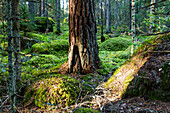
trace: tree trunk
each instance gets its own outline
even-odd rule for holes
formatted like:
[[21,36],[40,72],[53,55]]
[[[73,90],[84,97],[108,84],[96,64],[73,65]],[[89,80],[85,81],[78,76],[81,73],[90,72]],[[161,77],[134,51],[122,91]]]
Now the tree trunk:
[[[46,33],[48,33],[49,29],[48,28],[49,24],[48,13],[48,6],[46,6],[46,11],[47,23]],[[47,0],[46,0],[46,4],[48,4]]]
[[7,0],[7,7],[6,5],[7,11],[6,9],[7,13],[7,25],[8,41],[8,65],[9,71],[8,69],[9,75],[9,81],[10,79],[9,87],[10,91],[11,107],[11,112],[15,112],[15,99],[13,95],[14,95],[15,87],[16,86],[12,83],[16,83],[15,82],[13,71],[13,54],[12,56],[13,50],[12,39],[11,34],[12,36],[11,32],[12,34],[11,30],[12,32],[11,21],[11,0]]
[[102,0],[100,0],[101,12],[101,42],[104,42],[105,41],[105,37],[103,35],[103,9]]
[[106,19],[106,33],[110,33],[111,31],[111,23],[110,18],[111,20],[110,14],[111,16],[110,7],[110,0],[107,0],[106,5],[107,10]]
[[131,25],[132,29],[131,32],[132,30],[132,45],[131,50],[131,54],[132,56],[135,48],[134,47],[136,33],[135,20],[135,0],[132,0],[132,27]]
[[43,16],[47,16],[45,14],[45,0],[43,0],[42,7],[43,5],[43,12],[42,10]]
[[20,85],[21,87],[20,81],[21,83],[21,60],[20,51],[21,53],[20,44],[20,32],[19,28],[20,30],[19,14],[19,0],[12,0],[12,36],[14,44],[14,74],[16,82],[16,92],[14,93],[18,93],[19,91]]
[[131,17],[132,15],[131,13],[132,9],[131,11],[132,5],[132,0],[129,0],[129,16],[130,14],[129,19],[129,30],[131,30],[131,26],[132,24],[131,25],[132,21]]
[[60,33],[60,0],[56,0],[56,11],[57,9],[56,14],[56,21],[57,29]]
[[94,8],[94,0],[70,0],[69,3],[69,46],[69,52],[67,64],[67,72],[70,73],[74,72],[73,73],[77,72],[82,73],[87,73],[91,72],[95,69],[98,68],[100,63],[98,49],[96,33],[95,13]]
[[39,17],[41,17],[42,9],[41,11],[42,4],[42,0],[40,0],[39,9]]
[[[150,25],[149,30],[151,35],[153,33],[153,29],[154,19],[154,15],[153,15],[155,11],[154,6],[155,5],[152,5],[150,8]],[[151,4],[153,4],[155,3],[155,0],[151,0]]]

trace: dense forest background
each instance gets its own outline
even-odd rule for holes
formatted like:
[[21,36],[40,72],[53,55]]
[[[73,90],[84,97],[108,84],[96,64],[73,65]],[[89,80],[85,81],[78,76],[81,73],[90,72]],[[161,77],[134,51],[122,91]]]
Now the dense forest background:
[[95,113],[125,112],[129,113],[134,112],[170,112],[170,107],[169,103],[170,99],[170,65],[170,53],[170,32],[170,2],[167,0],[1,0],[0,3],[0,112],[29,112],[56,112]]

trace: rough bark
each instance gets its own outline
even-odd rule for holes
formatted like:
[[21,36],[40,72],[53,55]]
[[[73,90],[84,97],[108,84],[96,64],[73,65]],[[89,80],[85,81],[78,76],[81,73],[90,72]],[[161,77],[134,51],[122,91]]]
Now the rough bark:
[[70,73],[75,72],[84,73],[88,73],[99,67],[100,62],[99,57],[97,41],[96,32],[95,14],[94,7],[94,0],[70,0],[69,3],[69,46],[69,52],[67,64],[67,72]]
[[20,29],[19,16],[19,0],[12,0],[12,36],[14,44],[14,74],[16,82],[16,92],[20,92],[18,91],[21,84],[20,85],[21,79],[21,60],[20,51],[21,53],[20,46],[20,32],[19,27]]
[[9,71],[8,69],[9,75],[9,81],[10,79],[9,87],[10,91],[11,107],[11,112],[15,112],[15,100],[14,96],[15,86],[13,83],[15,83],[15,81],[13,71],[13,54],[12,56],[13,50],[12,39],[11,34],[12,36],[11,31],[12,31],[11,22],[11,0],[7,0],[7,7],[6,5],[7,11],[6,9],[7,13],[7,25],[8,41],[8,65]]

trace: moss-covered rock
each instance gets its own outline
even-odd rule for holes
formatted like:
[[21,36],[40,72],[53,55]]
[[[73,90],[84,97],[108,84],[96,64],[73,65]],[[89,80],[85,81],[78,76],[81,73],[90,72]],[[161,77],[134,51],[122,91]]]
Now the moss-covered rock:
[[31,49],[31,53],[35,53],[39,54],[37,53],[42,54],[59,54],[59,51],[62,56],[66,54],[67,54],[69,47],[68,41],[66,40],[56,40],[51,42],[38,43],[34,44]]
[[101,113],[99,111],[91,109],[92,108],[79,108],[75,110],[74,113]]
[[[47,27],[47,17],[35,17],[34,23],[29,20],[21,20],[20,25],[20,30],[23,31],[28,32],[29,30],[29,32],[33,30],[40,31],[38,32],[43,32],[44,33],[46,31]],[[48,20],[48,28],[50,32],[53,32],[53,26],[54,22],[52,18],[49,17]]]
[[[78,96],[79,92],[79,82],[75,79],[69,76],[63,75],[59,75],[59,74],[52,77],[48,78],[46,78],[42,79],[31,85],[27,87],[25,93],[25,97],[30,98],[24,100],[24,102],[25,106],[26,106],[32,103],[36,103],[34,104],[39,107],[44,108],[52,107],[53,105],[56,106],[63,107],[68,106],[75,103],[76,100]],[[33,98],[37,100],[30,99],[31,98]]]
[[116,38],[111,38],[102,43],[99,44],[99,50],[106,51],[122,51],[128,48],[129,46],[130,44],[131,46],[131,39],[118,37]]

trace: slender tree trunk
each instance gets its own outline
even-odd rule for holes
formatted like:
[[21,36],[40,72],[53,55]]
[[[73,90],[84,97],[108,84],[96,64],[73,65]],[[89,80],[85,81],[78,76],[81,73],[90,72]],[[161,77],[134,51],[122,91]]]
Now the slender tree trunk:
[[[154,15],[153,15],[155,11],[154,5],[152,5],[150,8],[150,25],[149,30],[151,35],[153,33],[153,29],[154,19]],[[151,4],[153,4],[155,3],[155,0],[151,0]]]
[[131,11],[132,11],[131,7],[132,9],[132,0],[129,0],[129,28],[131,31],[131,27],[132,23],[131,25],[132,21],[131,16],[132,16]]
[[10,89],[9,87],[10,91],[11,107],[11,112],[15,113],[13,112],[15,112],[15,100],[14,95],[15,91],[14,93],[15,89],[15,83],[14,85],[15,81],[13,71],[13,57],[12,52],[13,54],[13,47],[12,38],[11,34],[12,35],[11,18],[11,0],[7,0],[7,11],[6,9],[7,13],[7,25],[8,41],[8,65],[9,71],[8,69],[9,74],[10,86],[9,85]]
[[56,0],[56,11],[57,9],[56,14],[56,21],[57,29],[60,33],[60,0]]
[[94,0],[70,0],[69,3],[69,46],[69,53],[67,65],[67,69],[68,73],[76,72],[83,73],[88,73],[99,67],[100,62],[99,57],[97,41],[96,32],[95,12],[94,7]]
[[101,12],[101,42],[104,42],[105,41],[105,37],[103,35],[103,9],[102,0],[100,0]]
[[135,20],[135,0],[132,0],[132,27],[131,25],[132,29],[131,32],[132,30],[132,45],[131,50],[131,54],[132,56],[135,48],[134,47],[136,33]]
[[106,24],[106,33],[110,33],[111,31],[111,27],[110,18],[111,20],[110,14],[111,16],[110,7],[110,0],[107,0],[106,4],[107,10]]
[[42,5],[42,0],[40,0],[39,9],[39,17],[41,17],[42,11],[41,9]]
[[[46,6],[46,13],[47,21],[47,25],[46,34],[49,30],[48,28],[49,24],[48,13],[48,6]],[[46,0],[46,4],[48,4],[47,0]]]
[[45,10],[45,0],[43,0],[43,4],[42,2],[43,6],[43,10],[42,13],[43,11],[43,16],[46,16],[45,13],[46,15]]
[[64,13],[65,15],[64,8],[64,0],[63,1],[63,21],[64,19]]
[[34,2],[30,1],[29,2],[28,6],[29,4],[29,14],[30,18],[32,21],[32,23],[35,15],[34,10]]
[[20,92],[19,91],[19,89],[21,85],[20,82],[21,84],[21,58],[20,54],[21,50],[20,47],[21,49],[20,44],[20,32],[19,28],[20,30],[19,14],[19,0],[12,0],[12,18],[13,16],[12,21],[12,36],[14,43],[14,72],[16,83],[16,93]]

